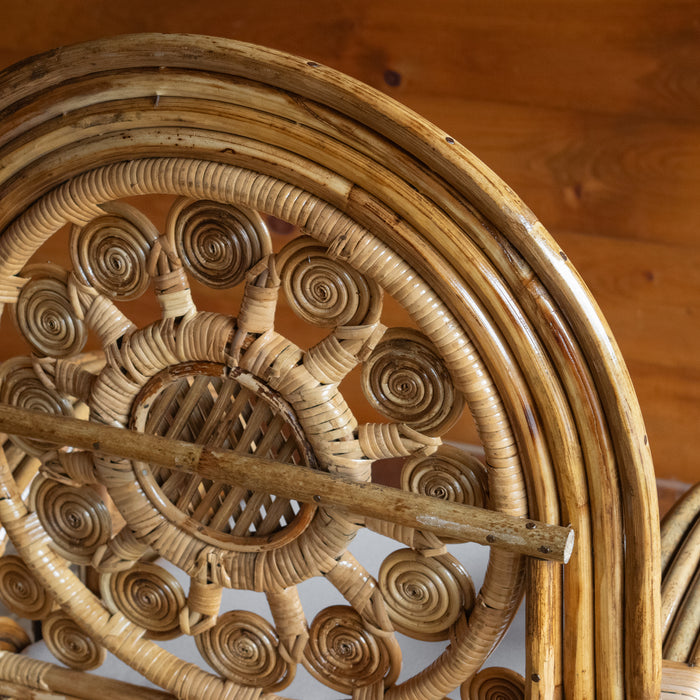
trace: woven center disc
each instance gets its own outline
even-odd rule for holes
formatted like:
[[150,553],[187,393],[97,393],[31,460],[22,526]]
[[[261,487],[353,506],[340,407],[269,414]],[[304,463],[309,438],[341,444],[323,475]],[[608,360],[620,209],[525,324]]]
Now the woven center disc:
[[[229,449],[241,454],[292,464],[316,466],[314,455],[289,405],[278,395],[249,373],[240,373],[235,378],[227,376],[223,365],[205,362],[191,362],[169,367],[155,376],[143,387],[134,404],[131,425],[139,431],[217,448]],[[224,548],[241,549],[278,547],[296,537],[306,528],[315,510],[313,506],[246,489],[235,484],[209,480],[194,474],[138,462],[135,471],[141,486],[155,507],[172,522],[196,537]]]

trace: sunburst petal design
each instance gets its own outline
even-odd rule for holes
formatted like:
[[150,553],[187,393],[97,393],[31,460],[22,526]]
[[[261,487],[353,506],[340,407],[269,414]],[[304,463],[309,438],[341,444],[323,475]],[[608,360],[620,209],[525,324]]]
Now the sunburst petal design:
[[[488,506],[488,486],[477,462],[468,467],[453,448],[442,448],[442,436],[463,411],[469,374],[444,348],[468,341],[454,323],[434,335],[430,314],[448,315],[427,285],[367,234],[351,228],[344,239],[331,242],[322,231],[295,239],[275,252],[261,216],[253,209],[188,196],[176,200],[162,236],[132,205],[107,204],[72,230],[72,270],[49,274],[66,321],[80,330],[78,343],[67,336],[50,352],[32,334],[30,320],[20,327],[36,354],[9,365],[0,390],[8,401],[31,401],[44,410],[87,416],[92,421],[327,472],[357,481],[371,481],[372,462],[387,458],[409,459],[404,470],[404,489]],[[503,587],[509,599],[492,615],[477,605],[469,576],[446,551],[446,543],[428,533],[352,516],[336,508],[304,503],[170,468],[91,452],[52,449],[30,441],[16,444],[44,459],[30,504],[39,516],[36,525],[66,559],[97,570],[103,602],[124,624],[145,628],[148,640],[164,640],[180,634],[192,635],[208,664],[244,697],[248,690],[276,691],[291,683],[301,662],[326,686],[362,697],[378,697],[395,684],[402,663],[395,630],[425,640],[451,639],[465,648],[456,651],[476,660],[485,644],[461,632],[472,609],[495,618],[494,629],[513,613],[521,582],[517,558],[496,553],[484,588]],[[362,525],[409,547],[388,556],[376,580],[347,549]],[[312,577],[324,577],[350,604],[326,609],[309,627],[297,586]],[[189,277],[222,293],[240,284],[242,295],[237,315],[197,310]],[[270,609],[271,622],[220,609],[226,588],[264,592]],[[275,318],[283,299],[305,323],[326,334],[304,349],[275,329]],[[343,394],[344,381],[360,368],[368,403],[390,420],[359,423]],[[130,319],[124,303],[143,294],[151,280],[161,317],[140,327]],[[383,326],[383,294],[387,291],[409,308],[421,330]],[[26,318],[29,301],[45,272],[38,271],[8,297]],[[189,592],[153,560],[160,558],[189,578]],[[79,355],[86,335],[96,340],[100,350]],[[82,504],[61,509],[63,518],[53,516],[52,501]],[[431,670],[418,671],[415,682],[433,684]],[[388,278],[378,261],[386,259],[394,273]],[[98,251],[106,251],[102,268],[93,259]],[[453,652],[445,651],[445,663],[453,664]],[[40,580],[52,591],[50,576]]]

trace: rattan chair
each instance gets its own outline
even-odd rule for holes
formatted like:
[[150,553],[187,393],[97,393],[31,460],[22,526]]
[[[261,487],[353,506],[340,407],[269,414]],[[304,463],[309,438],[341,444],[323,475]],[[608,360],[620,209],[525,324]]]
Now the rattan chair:
[[[380,93],[315,62],[232,41],[196,36],[147,35],[121,37],[60,49],[16,65],[0,76],[0,296],[6,329],[14,322],[28,349],[0,367],[1,513],[6,552],[0,561],[0,597],[13,614],[40,621],[46,644],[71,671],[9,651],[0,656],[0,693],[9,697],[280,698],[301,667],[317,679],[322,698],[437,700],[461,687],[461,698],[658,698],[663,691],[700,698],[698,659],[697,492],[680,505],[665,532],[663,600],[658,511],[650,450],[633,388],[611,332],[567,256],[511,190],[451,136]],[[525,597],[525,676],[501,668],[481,670]],[[375,575],[347,549],[362,528],[394,544]],[[95,675],[107,650],[164,691],[124,686]],[[345,600],[308,619],[300,589],[313,578],[325,579]],[[454,545],[469,539],[491,548],[483,585],[477,591]],[[401,641],[408,638],[443,644],[434,662],[401,672]],[[268,603],[268,617],[221,605],[225,591],[254,591]],[[401,490],[369,483],[386,459],[401,460]],[[454,445],[454,424],[472,419],[481,444],[476,451]],[[167,639],[193,637],[202,660],[169,652]],[[48,262],[41,246],[53,237],[65,254]],[[402,322],[387,329],[390,307]],[[369,414],[350,397],[356,387]],[[294,234],[274,234],[282,221]]]

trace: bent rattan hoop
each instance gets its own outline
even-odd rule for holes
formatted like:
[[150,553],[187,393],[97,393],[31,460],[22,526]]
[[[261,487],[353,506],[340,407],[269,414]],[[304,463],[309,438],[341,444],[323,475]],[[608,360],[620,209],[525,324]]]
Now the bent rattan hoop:
[[[196,310],[184,276],[177,234],[136,236],[162,306],[163,326],[136,329],[105,294],[111,287],[95,276],[22,269],[37,248],[66,223],[83,230],[95,219],[122,213],[133,228],[139,215],[124,214],[115,200],[142,194],[178,195],[178,212],[201,200],[272,215],[301,228],[334,264],[347,265],[404,305],[420,332],[417,348],[429,343],[475,419],[485,450],[493,508],[574,527],[578,542],[563,577],[559,565],[493,550],[485,586],[437,664],[393,687],[391,644],[380,655],[388,669],[354,697],[386,697],[439,698],[479,669],[485,648],[496,644],[519,600],[525,578],[528,619],[526,694],[547,696],[562,686],[568,697],[658,697],[660,673],[658,522],[651,458],[636,399],[617,347],[595,304],[564,253],[509,188],[454,139],[386,97],[324,66],[258,47],[205,37],[148,35],[100,41],[58,50],[6,71],[0,79],[0,293],[3,304],[25,308],[48,287],[50,303],[66,307],[79,339],[83,322],[98,336],[108,362],[103,371],[55,355],[55,363],[37,355],[27,366],[46,391],[88,400],[92,419],[127,426],[132,404],[157,373],[189,361],[242,370],[232,391],[255,391],[259,377],[276,392],[276,415],[290,405],[314,454],[326,468],[366,481],[369,458],[431,452],[438,440],[425,429],[356,425],[334,385],[377,347],[384,330],[371,302],[362,318],[340,323],[324,343],[304,353],[274,334],[270,318],[285,271],[263,243],[251,262],[238,324]],[[120,612],[110,612],[88,592],[49,545],[40,517],[24,506],[10,466],[4,468],[0,517],[17,550],[58,603],[102,643],[155,682],[180,697],[259,697],[263,690],[211,675],[164,652]],[[286,545],[209,561],[207,584],[227,585],[238,575],[239,585],[266,591],[277,607],[279,642],[286,663],[302,662],[306,631],[278,621],[293,620],[296,603],[282,592],[302,578],[323,573],[341,590],[380,637],[392,627],[373,598],[339,577],[355,563],[334,566],[359,523],[321,508]],[[170,538],[190,548],[170,555],[195,581],[210,550],[194,532],[185,540],[169,526],[148,542],[129,511],[133,502],[144,517],[177,521],[172,502],[158,511],[137,492],[131,466],[97,459],[97,475],[130,526],[98,552],[102,565],[127,560]],[[66,474],[80,474],[79,458],[64,458]],[[510,582],[501,600],[488,581]],[[396,531],[395,540],[416,542],[421,535]],[[21,391],[9,378],[6,402]],[[307,556],[324,533],[317,559]],[[330,406],[332,421],[315,409]],[[155,475],[160,489],[169,477]]]

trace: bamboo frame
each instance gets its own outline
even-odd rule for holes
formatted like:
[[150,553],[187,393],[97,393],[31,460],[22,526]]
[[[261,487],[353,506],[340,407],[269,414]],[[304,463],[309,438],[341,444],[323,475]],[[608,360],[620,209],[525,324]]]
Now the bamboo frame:
[[[288,220],[406,305],[424,334],[444,358],[484,437],[486,460],[498,506],[547,524],[571,523],[577,542],[563,579],[559,567],[546,561],[527,562],[528,658],[527,697],[551,697],[562,689],[567,697],[658,697],[661,672],[659,530],[651,458],[637,402],[618,349],[596,305],[564,253],[505,184],[448,135],[387,98],[323,66],[258,47],[207,38],[155,36],[120,38],[67,48],[16,67],[1,77],[0,211],[0,277],[4,303],[14,305],[26,280],[17,276],[33,251],[67,221],[79,227],[103,213],[103,203],[137,194],[159,192],[244,206]],[[479,664],[463,634],[433,671],[422,673],[396,693],[412,698],[441,697],[456,676],[468,677]],[[495,637],[519,599],[518,586],[496,606],[480,606],[469,623]],[[493,552],[490,578],[523,579],[523,561],[507,553]],[[91,377],[75,369],[69,381],[74,396],[91,396]],[[183,288],[163,314],[175,318],[193,310]],[[20,502],[12,499],[4,506],[9,530],[19,537]],[[111,343],[133,331],[124,318],[108,329]],[[159,274],[174,279],[177,272],[159,258]],[[366,444],[378,445],[381,434],[367,429]],[[80,286],[85,313],[98,315]],[[22,546],[27,558],[39,556],[26,541]],[[118,543],[120,548],[137,547],[125,535]],[[416,540],[397,528],[396,539]],[[256,292],[256,303],[270,290]]]

